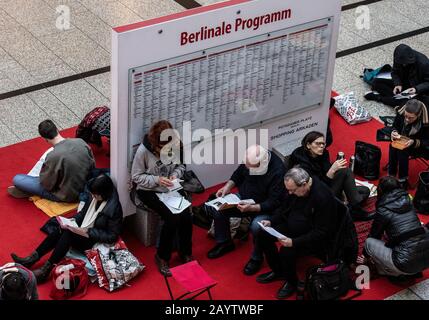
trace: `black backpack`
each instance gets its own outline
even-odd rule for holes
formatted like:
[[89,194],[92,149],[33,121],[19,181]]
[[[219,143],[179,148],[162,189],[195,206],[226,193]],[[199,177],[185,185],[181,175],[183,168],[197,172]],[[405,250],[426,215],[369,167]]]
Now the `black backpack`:
[[380,172],[381,150],[379,147],[362,141],[355,141],[355,155],[354,170],[353,172],[360,176],[361,176],[368,180],[375,180],[379,178]]
[[424,171],[419,173],[419,179],[416,193],[413,199],[413,203],[415,208],[418,213],[423,214],[429,214],[429,173],[428,171]]

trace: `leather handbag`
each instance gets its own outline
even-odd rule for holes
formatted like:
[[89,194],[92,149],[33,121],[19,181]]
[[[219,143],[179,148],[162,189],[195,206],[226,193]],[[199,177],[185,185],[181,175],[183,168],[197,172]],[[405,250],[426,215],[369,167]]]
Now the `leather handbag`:
[[358,175],[363,177],[368,180],[375,180],[379,178],[380,172],[381,150],[379,147],[362,141],[355,141],[355,152],[354,173]]

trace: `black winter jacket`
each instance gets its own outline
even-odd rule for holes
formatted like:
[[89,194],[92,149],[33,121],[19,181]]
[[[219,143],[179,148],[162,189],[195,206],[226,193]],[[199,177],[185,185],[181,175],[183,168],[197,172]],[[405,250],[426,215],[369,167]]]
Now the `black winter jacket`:
[[[122,210],[116,190],[115,189],[112,197],[108,201],[106,205],[103,210],[99,213],[94,223],[93,227],[88,229],[89,238],[95,242],[108,243],[115,243],[121,233],[123,214]],[[85,204],[82,210],[74,216],[76,223],[80,226],[83,221],[92,199],[91,197]]]
[[311,177],[316,177],[325,183],[329,186],[331,185],[332,179],[326,176],[326,172],[327,173],[331,166],[329,152],[325,149],[322,155],[316,157],[312,157],[306,149],[302,146],[295,149],[290,156],[287,165],[287,171],[297,165],[309,173]]
[[400,44],[395,48],[394,55],[394,61],[392,73],[392,79],[395,86],[401,85],[404,89],[414,87],[418,94],[429,94],[429,59],[423,54],[412,49],[408,46],[404,44]]
[[241,199],[252,199],[261,206],[261,213],[269,214],[281,205],[281,200],[284,196],[286,191],[284,184],[285,166],[278,156],[271,152],[271,156],[267,172],[263,175],[250,175],[249,169],[243,164],[242,164],[235,170],[230,179],[233,181],[238,188]]
[[[311,188],[307,197],[298,197],[295,195],[290,195],[286,197],[283,204],[270,219],[273,228],[280,227],[279,230],[284,230],[289,233],[284,235],[292,238],[293,246],[298,250],[303,249],[308,250],[314,248],[326,248],[333,238],[337,227],[336,222],[339,220],[337,214],[337,203],[331,189],[314,176]],[[293,226],[299,226],[299,230],[295,230]]]
[[369,236],[373,238],[380,239],[385,232],[389,240],[386,246],[393,246],[388,243],[395,243],[392,249],[392,258],[393,262],[398,269],[406,273],[414,274],[423,270],[429,266],[429,233],[420,234],[415,236],[407,237],[401,241],[399,239],[404,238],[404,234],[408,233],[412,230],[420,230],[422,226],[408,195],[403,189],[397,189],[379,198],[377,202],[376,207],[376,213]]

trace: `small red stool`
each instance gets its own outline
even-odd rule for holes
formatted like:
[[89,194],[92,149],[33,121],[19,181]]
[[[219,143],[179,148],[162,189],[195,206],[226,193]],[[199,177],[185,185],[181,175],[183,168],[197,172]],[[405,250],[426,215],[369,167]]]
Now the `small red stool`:
[[191,300],[207,291],[210,300],[212,300],[210,289],[214,287],[217,283],[217,281],[210,277],[204,269],[200,265],[196,260],[180,265],[176,267],[170,269],[173,279],[185,289],[188,291],[175,299],[171,289],[169,283],[168,277],[164,277],[171,299],[174,300],[179,300],[190,294],[197,293],[186,299]]

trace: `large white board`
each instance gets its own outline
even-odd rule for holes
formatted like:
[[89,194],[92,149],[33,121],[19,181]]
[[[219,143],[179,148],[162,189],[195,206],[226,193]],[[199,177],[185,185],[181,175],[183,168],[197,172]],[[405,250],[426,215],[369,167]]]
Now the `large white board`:
[[[153,122],[167,118],[179,131],[184,121],[190,121],[193,129],[206,128],[213,131],[220,128],[267,128],[270,133],[270,145],[296,143],[303,134],[311,130],[326,130],[329,95],[332,82],[333,66],[339,22],[340,0],[327,0],[322,3],[312,1],[256,0],[250,2],[238,0],[213,5],[134,25],[114,29],[112,40],[112,139],[111,167],[126,214],[133,213],[133,208],[129,202],[127,182],[134,152]],[[236,165],[190,165],[207,187],[227,179]]]

